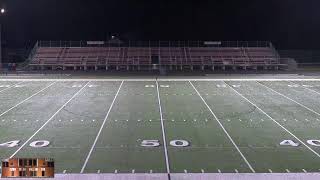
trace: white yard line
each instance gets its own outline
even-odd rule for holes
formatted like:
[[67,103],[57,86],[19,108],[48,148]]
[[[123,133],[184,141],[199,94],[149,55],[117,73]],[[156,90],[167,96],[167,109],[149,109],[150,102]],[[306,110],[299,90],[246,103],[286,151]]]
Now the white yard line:
[[33,135],[23,144],[9,157],[12,158],[28,143],[39,131],[40,131],[57,115],[63,108],[79,94],[90,82],[87,82],[84,86],[71,97],[66,103],[62,106],[47,120]]
[[224,83],[228,86],[237,94],[247,101],[248,102],[255,107],[261,112],[265,115],[280,127],[285,131],[295,138],[297,140],[313,153],[317,156],[320,157],[320,154],[319,154],[311,148],[295,135],[283,126],[277,121],[264,111],[259,107],[244,96],[228,84],[226,83]]
[[27,101],[33,97],[37,95],[42,92],[56,83],[56,81],[52,83],[39,91],[30,96],[22,101],[15,105],[9,109],[0,114],[0,117],[7,113],[18,106]]
[[167,146],[165,132],[163,117],[162,110],[160,95],[159,89],[159,85],[157,80],[156,79],[156,84],[157,94],[159,110],[161,123],[162,135],[164,146],[164,150],[166,166],[167,173],[169,176],[170,172],[170,166],[169,162]]
[[259,82],[257,82],[257,83],[266,88],[283,97],[284,97],[293,102],[310,111],[320,116],[320,113],[319,113],[312,109],[298,102],[283,94],[279,92],[278,92],[275,90]]
[[9,85],[11,86],[4,89],[0,90],[0,93],[7,90],[12,88],[22,83],[23,83],[25,82],[20,82],[13,85]]
[[[313,92],[319,95],[320,95],[320,92],[317,91],[304,86],[300,86],[303,88]],[[292,84],[297,85],[299,85],[293,82],[291,82]]]
[[97,142],[104,127],[109,115],[114,104],[119,93],[124,81],[122,81],[118,89],[116,94],[115,95],[111,104],[106,115],[102,124],[98,132],[89,152],[81,169],[80,173],[83,173],[91,156],[92,153]]
[[214,117],[220,126],[231,142],[235,148],[236,148],[240,155],[243,159],[252,172],[255,173],[255,171],[249,162],[240,150],[239,148],[227,131],[222,124],[213,111],[201,95],[194,85],[193,85],[191,81],[189,81],[189,82],[198,95],[206,106],[211,113]]

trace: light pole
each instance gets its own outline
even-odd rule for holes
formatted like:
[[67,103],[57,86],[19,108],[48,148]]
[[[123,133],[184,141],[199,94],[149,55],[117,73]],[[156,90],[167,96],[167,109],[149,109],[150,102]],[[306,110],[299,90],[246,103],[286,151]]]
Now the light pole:
[[[2,69],[2,35],[1,28],[2,28],[1,25],[1,21],[0,23],[0,72]],[[4,13],[5,15],[6,10],[3,8],[1,8],[0,11],[0,15],[1,17]]]

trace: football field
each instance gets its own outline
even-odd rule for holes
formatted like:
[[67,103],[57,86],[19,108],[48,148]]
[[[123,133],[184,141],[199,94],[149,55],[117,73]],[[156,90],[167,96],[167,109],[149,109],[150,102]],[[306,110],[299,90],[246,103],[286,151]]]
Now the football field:
[[25,158],[34,157],[54,158],[56,173],[200,173],[303,173],[320,171],[320,80],[266,80],[260,79],[234,80],[230,79],[208,80],[182,79],[178,80],[162,79],[111,79],[107,80],[73,79],[57,80],[53,79],[23,80],[0,80],[0,158],[21,157]]

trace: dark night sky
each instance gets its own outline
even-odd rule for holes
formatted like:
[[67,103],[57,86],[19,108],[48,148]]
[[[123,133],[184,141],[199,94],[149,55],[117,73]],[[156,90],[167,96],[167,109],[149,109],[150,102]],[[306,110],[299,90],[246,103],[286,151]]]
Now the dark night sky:
[[0,19],[4,30],[3,37],[6,41],[8,46],[23,46],[27,41],[44,40],[105,40],[112,34],[117,34],[124,39],[139,40],[270,40],[275,43],[277,47],[284,49],[289,48],[320,49],[320,0],[210,0],[206,1],[194,0],[122,0],[0,0],[0,5],[8,10],[7,14]]

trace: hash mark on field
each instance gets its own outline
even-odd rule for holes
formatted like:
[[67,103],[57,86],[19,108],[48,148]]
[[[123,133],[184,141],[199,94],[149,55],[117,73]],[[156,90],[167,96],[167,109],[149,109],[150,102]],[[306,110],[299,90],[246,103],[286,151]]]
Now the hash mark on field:
[[289,173],[290,173],[290,170],[286,169],[286,172]]
[[308,172],[304,169],[301,170],[305,173],[306,173]]
[[274,172],[270,169],[267,170],[271,173],[272,173]]

